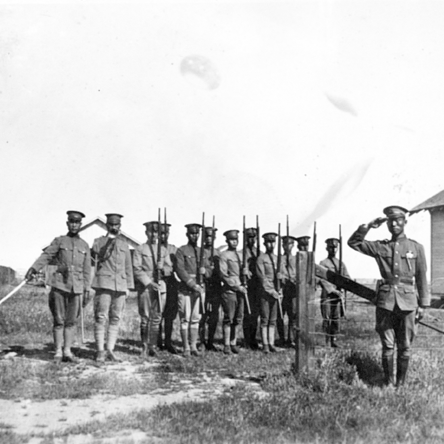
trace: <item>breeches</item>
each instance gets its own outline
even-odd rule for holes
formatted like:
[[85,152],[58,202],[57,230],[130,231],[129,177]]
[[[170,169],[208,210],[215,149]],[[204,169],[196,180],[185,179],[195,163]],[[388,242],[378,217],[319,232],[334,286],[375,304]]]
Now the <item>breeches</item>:
[[189,325],[197,329],[201,317],[200,312],[200,297],[199,293],[192,291],[185,291],[181,290],[183,291],[179,291],[178,297],[179,311],[179,316],[181,325],[181,329],[187,329]]
[[416,334],[416,325],[415,323],[416,311],[402,311],[396,306],[394,311],[390,311],[376,307],[376,328],[381,340],[383,348],[383,356],[393,356],[395,343],[397,347],[399,357],[406,357],[410,356],[411,345]]
[[76,325],[76,320],[78,316],[80,308],[80,295],[75,293],[69,293],[53,288],[51,288],[48,301],[50,310],[53,317],[53,324],[54,330],[73,327]]
[[94,303],[95,313],[95,323],[104,326],[109,317],[109,325],[119,325],[125,304],[125,292],[121,292],[104,289],[98,289],[96,291]]
[[[165,308],[166,300],[166,292],[160,292],[160,297],[159,296],[159,292],[150,288],[146,288],[144,291],[138,294],[138,305],[139,313],[141,320],[141,328],[147,327],[149,323],[154,326],[159,326],[161,322],[162,318],[162,314]],[[159,298],[161,303],[159,305]]]
[[242,293],[230,291],[227,291],[222,294],[222,304],[224,315],[223,321],[223,325],[238,325],[242,324],[244,312],[244,296]]
[[273,327],[276,325],[278,308],[278,302],[275,298],[264,292],[261,297],[261,328],[268,327]]

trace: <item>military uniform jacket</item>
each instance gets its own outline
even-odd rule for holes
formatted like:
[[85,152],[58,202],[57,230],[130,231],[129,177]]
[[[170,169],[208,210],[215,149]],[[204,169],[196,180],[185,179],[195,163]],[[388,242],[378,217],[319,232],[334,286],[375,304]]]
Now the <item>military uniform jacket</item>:
[[45,266],[51,263],[55,263],[56,269],[49,281],[49,285],[62,291],[81,294],[84,290],[90,290],[91,270],[91,260],[89,247],[87,243],[77,235],[75,236],[63,235],[54,239],[32,266],[35,270],[39,271]]
[[238,251],[234,250],[226,250],[221,253],[219,261],[219,273],[224,285],[224,291],[232,291],[234,292],[239,291],[241,284],[241,279],[242,267],[241,258]]
[[276,291],[275,285],[276,273],[277,261],[277,257],[274,253],[270,254],[262,252],[257,260],[256,265],[256,273],[260,284],[262,288],[267,294],[272,295],[274,291]]
[[[321,261],[320,265],[338,274],[341,268],[341,275],[345,277],[350,278],[349,273],[343,261],[341,267],[339,259],[335,257],[331,259],[327,257],[327,258]],[[325,298],[331,293],[338,289],[335,285],[323,279],[319,279],[319,283],[322,288],[322,293],[321,298]]]
[[[154,281],[156,281],[155,273],[157,265],[157,245],[145,243],[137,247],[134,252],[133,261],[134,274],[136,281],[140,283],[144,288]],[[173,272],[173,265],[170,256],[166,247],[162,245],[161,248],[161,256],[160,261],[162,278],[171,276]]]
[[[192,290],[197,283],[196,278],[198,271],[198,265],[200,257],[200,247],[194,247],[189,243],[177,249],[176,254],[175,271],[180,280],[180,287],[183,289]],[[208,278],[211,276],[212,272],[208,258],[204,251],[204,261],[203,265],[206,269],[205,277]]]
[[404,234],[395,240],[369,241],[364,240],[368,230],[365,226],[360,226],[350,238],[347,244],[352,248],[362,253],[375,258],[383,279],[378,284],[376,306],[393,312],[396,305],[402,310],[409,311],[415,310],[418,306],[425,307],[430,305],[430,295],[427,287],[426,270],[426,260],[423,246],[415,241],[408,239]]
[[95,289],[104,289],[121,292],[134,288],[134,282],[131,256],[128,245],[125,241],[118,236],[114,238],[109,236],[101,236],[95,240],[92,249],[92,256],[95,261],[96,271],[92,286]]
[[290,282],[294,284],[296,283],[296,256],[294,255],[289,255],[288,260],[287,262],[287,256],[284,254],[282,257],[281,268],[280,272],[281,271],[283,283],[287,283]]

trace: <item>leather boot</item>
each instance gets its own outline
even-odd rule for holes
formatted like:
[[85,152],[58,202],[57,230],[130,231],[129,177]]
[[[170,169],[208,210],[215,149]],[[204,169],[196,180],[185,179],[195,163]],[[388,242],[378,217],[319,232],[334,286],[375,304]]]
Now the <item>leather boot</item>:
[[181,335],[183,348],[184,356],[190,356],[190,346],[188,340],[188,329],[181,329]]
[[270,352],[277,352],[277,350],[274,344],[275,344],[275,328],[274,326],[268,328],[268,332],[269,346]]
[[194,356],[201,356],[201,354],[198,350],[197,347],[197,343],[199,334],[199,330],[197,325],[190,328],[190,347],[191,355]]
[[390,356],[383,356],[382,359],[382,363],[384,374],[384,384],[387,385],[394,385],[394,362],[393,355],[388,355]]
[[158,343],[159,331],[159,326],[155,325],[149,325],[148,336],[148,352],[149,356],[153,357],[157,355],[156,348],[156,344]]
[[230,329],[230,347],[231,351],[235,354],[237,354],[239,353],[239,349],[237,346],[237,326],[233,325],[232,325]]
[[404,385],[405,384],[409,363],[409,357],[398,357],[397,364],[397,376],[396,387],[399,387]]
[[75,329],[74,327],[69,327],[64,329],[64,338],[63,361],[68,362],[74,363],[78,363],[80,361],[72,354],[71,350],[71,347],[74,341]]
[[261,328],[261,332],[263,347],[263,352],[265,353],[269,353],[270,351],[268,340],[268,327],[263,327]]
[[[279,337],[279,341],[278,342],[279,346],[284,346],[285,342],[285,334],[284,321],[282,318],[278,317],[277,322],[277,328]],[[270,345],[273,345],[274,347],[274,341],[273,344],[270,340]]]
[[119,325],[116,325],[112,324],[114,325],[109,325],[108,329],[107,346],[106,345],[107,350],[113,352],[117,341],[117,338],[119,329]]
[[165,335],[165,340],[164,342],[166,350],[172,354],[178,354],[178,352],[174,346],[172,342],[173,323],[174,322],[168,319],[165,319],[164,325]]
[[60,362],[63,358],[63,348],[64,333],[63,329],[54,329],[53,332],[55,351],[54,360]]

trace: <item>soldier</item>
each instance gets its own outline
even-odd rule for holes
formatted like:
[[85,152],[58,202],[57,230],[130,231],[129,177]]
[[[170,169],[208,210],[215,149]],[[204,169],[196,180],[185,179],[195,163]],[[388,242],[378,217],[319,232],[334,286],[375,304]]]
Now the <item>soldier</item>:
[[297,238],[296,239],[298,251],[306,252],[308,251],[309,243],[310,236],[301,236]]
[[[133,259],[135,280],[138,296],[139,314],[141,318],[142,357],[156,356],[156,345],[158,341],[159,331],[166,300],[166,285],[164,277],[172,274],[172,264],[169,260],[166,247],[161,245],[161,253],[159,258],[158,253],[157,242],[160,242],[159,235],[159,225],[157,221],[144,223],[146,230],[147,242],[136,248]],[[158,273],[163,277],[158,282]]]
[[[322,289],[321,298],[321,312],[323,320],[323,328],[326,334],[326,343],[330,342],[331,347],[337,348],[339,346],[337,342],[337,337],[340,327],[340,317],[343,317],[345,313],[344,304],[344,295],[342,290],[338,288],[333,284],[320,278],[319,283]],[[336,257],[340,241],[336,238],[328,238],[326,241],[326,249],[328,253],[328,257],[320,262],[320,265],[336,273],[348,278],[350,277],[345,264],[340,262]]]
[[[122,215],[109,212],[106,216],[107,235],[95,239],[91,252],[95,267],[95,274],[92,285],[96,292],[94,301],[95,321],[94,330],[97,350],[96,361],[100,363],[105,362],[106,357],[115,362],[120,362],[114,353],[114,349],[117,339],[120,321],[123,311],[126,298],[129,294],[129,290],[134,287],[133,272],[130,253],[128,245],[119,235]],[[107,334],[106,352],[104,347],[106,324],[109,317],[109,322]]]
[[[283,317],[278,317],[277,322],[277,326],[281,345],[295,346],[296,310],[296,256],[291,254],[296,238],[292,236],[283,236],[282,239],[284,254],[281,266],[283,298],[282,303],[282,313]],[[285,335],[284,320],[285,314],[288,318],[288,331]]]
[[263,353],[276,352],[275,343],[275,330],[277,318],[278,305],[281,295],[276,289],[276,281],[282,277],[277,269],[277,256],[273,253],[277,234],[275,233],[265,233],[263,236],[265,249],[265,253],[261,253],[257,260],[256,267],[257,274],[261,287],[261,332],[263,344]]
[[[427,285],[426,274],[426,260],[423,246],[415,241],[407,238],[404,231],[407,223],[406,216],[408,210],[399,206],[388,206],[383,211],[387,218],[379,217],[359,227],[349,239],[348,244],[353,249],[376,259],[382,278],[378,283],[376,305],[376,330],[380,337],[382,345],[382,362],[386,385],[394,385],[394,348],[397,347],[397,362],[396,385],[400,386],[405,383],[409,362],[411,346],[416,332],[415,317],[422,319],[426,307],[430,306],[430,296]],[[390,240],[374,241],[364,240],[370,228],[378,228],[385,220],[392,236]]]
[[205,303],[205,293],[204,284],[199,285],[197,282],[197,275],[208,277],[212,274],[212,269],[204,253],[204,262],[199,269],[200,255],[200,248],[197,244],[202,226],[202,225],[193,223],[185,225],[187,230],[186,235],[189,243],[177,249],[176,256],[175,271],[180,280],[178,293],[179,313],[182,339],[185,358],[191,355],[196,356],[202,355],[197,349],[199,321],[201,317],[200,310],[200,306]]
[[[174,324],[178,311],[178,282],[172,271],[170,274],[166,274],[164,278],[166,285],[166,301],[163,314],[164,324],[164,343],[162,340],[162,323],[160,326],[158,344],[159,348],[164,348],[172,354],[178,354],[177,350],[174,346],[172,340],[172,336]],[[170,224],[161,223],[161,233],[160,231],[162,245],[166,248],[168,257],[167,262],[174,268],[175,259],[177,247],[168,242],[170,231]]]
[[243,329],[244,335],[245,346],[253,350],[257,350],[259,348],[256,336],[257,336],[257,329],[260,316],[261,299],[260,294],[260,287],[256,272],[257,250],[256,246],[257,229],[252,227],[245,230],[247,249],[247,255],[246,255],[249,271],[247,285],[248,295],[251,314],[244,313]]
[[219,261],[220,276],[223,282],[222,305],[224,313],[223,324],[224,352],[226,354],[234,353],[238,355],[239,349],[237,346],[238,326],[242,325],[244,310],[244,298],[247,297],[247,290],[241,283],[242,264],[237,250],[239,230],[229,230],[224,233],[228,247],[227,250],[221,253]]
[[[217,228],[205,227],[205,239],[204,246],[206,254],[214,268],[211,277],[206,282],[205,302],[206,306],[205,314],[202,315],[199,327],[199,334],[201,343],[206,345],[206,349],[210,351],[218,351],[214,344],[214,337],[216,332],[219,319],[219,313],[221,302],[222,287],[218,269],[218,263],[220,254],[218,250],[214,248],[214,243],[216,236]],[[205,343],[205,325],[208,324],[208,341]]]
[[73,343],[76,329],[76,320],[80,312],[81,294],[86,302],[89,298],[91,270],[91,260],[89,246],[78,234],[82,224],[83,212],[67,210],[68,218],[67,223],[68,233],[54,239],[51,244],[47,247],[26,273],[25,280],[29,280],[45,266],[51,263],[56,263],[56,269],[49,282],[51,289],[49,295],[49,305],[53,318],[53,333],[55,348],[55,354],[54,359],[59,362],[61,361],[77,363],[78,359],[72,354],[71,347]]

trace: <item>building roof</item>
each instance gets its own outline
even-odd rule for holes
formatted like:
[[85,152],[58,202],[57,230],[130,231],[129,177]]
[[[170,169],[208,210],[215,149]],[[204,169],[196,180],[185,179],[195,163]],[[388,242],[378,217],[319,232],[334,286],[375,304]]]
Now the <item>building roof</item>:
[[[95,219],[82,226],[79,232],[82,232],[95,225],[101,228],[106,231],[107,231],[105,218],[97,217]],[[119,235],[125,239],[130,247],[135,248],[140,245],[142,243],[122,231],[121,230]]]
[[410,209],[410,214],[413,214],[419,212],[423,210],[430,210],[428,211],[442,207],[444,208],[444,190],[431,197],[422,203],[416,206],[411,210]]

